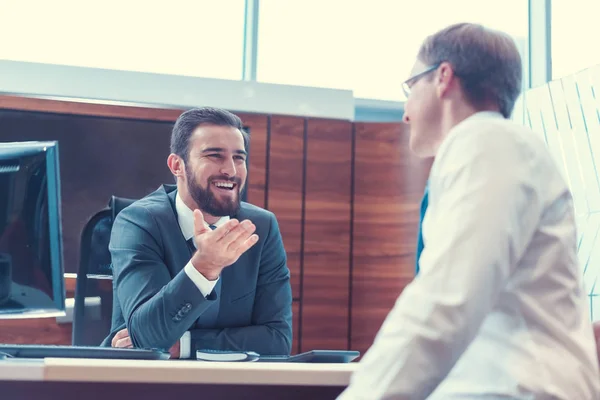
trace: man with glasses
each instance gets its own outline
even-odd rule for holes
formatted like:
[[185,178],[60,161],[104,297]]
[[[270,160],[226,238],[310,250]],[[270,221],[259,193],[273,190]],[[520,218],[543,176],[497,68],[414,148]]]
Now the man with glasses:
[[410,127],[410,147],[421,157],[435,157],[428,183],[428,203],[422,227],[422,251],[419,257],[419,274],[405,289],[386,319],[372,346],[361,361],[341,399],[599,399],[600,376],[582,276],[577,260],[576,228],[571,194],[543,142],[528,130],[508,120],[520,91],[522,71],[520,56],[512,39],[505,34],[472,24],[456,24],[428,37],[421,47],[410,78],[403,84],[407,97],[404,120]]

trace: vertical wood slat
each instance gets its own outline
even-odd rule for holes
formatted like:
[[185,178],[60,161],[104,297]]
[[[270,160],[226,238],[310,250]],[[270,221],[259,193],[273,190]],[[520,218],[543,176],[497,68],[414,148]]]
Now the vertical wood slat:
[[352,124],[347,121],[338,121],[309,119],[307,126],[306,176],[304,252],[302,308],[302,340],[301,347],[303,351],[314,349],[348,349],[350,234]]
[[383,124],[373,123],[355,123],[356,136],[354,176],[353,257],[353,266],[351,310],[351,348],[364,354],[372,343],[379,328],[405,286],[413,279],[415,270],[415,255],[420,203],[432,160],[421,160],[411,153],[408,143],[408,130],[404,124],[394,123]]
[[266,165],[267,161],[267,147],[268,117],[264,115],[252,114],[240,114],[239,116],[242,120],[245,127],[249,127],[250,133],[250,139],[248,167],[247,189],[247,198],[248,202],[259,207],[265,208],[267,177]]
[[303,170],[304,122],[303,118],[273,116],[271,120],[270,133],[269,165],[268,178],[269,183],[268,200],[269,210],[273,212],[277,218],[287,256],[287,262],[291,272],[291,278],[292,294],[294,298],[300,298],[301,251],[302,211],[302,192]]

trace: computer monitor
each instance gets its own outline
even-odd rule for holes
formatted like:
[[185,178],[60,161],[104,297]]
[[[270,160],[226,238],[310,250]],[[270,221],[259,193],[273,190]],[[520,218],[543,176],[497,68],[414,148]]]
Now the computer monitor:
[[[60,183],[58,145],[56,141],[43,142],[24,142],[0,143],[0,319],[49,317],[65,315],[65,296],[63,266],[61,220]],[[65,357],[70,358],[147,359],[157,360],[169,358],[169,353],[161,350],[125,349],[62,345],[58,346],[14,344],[0,344],[0,363],[19,358]]]
[[60,316],[65,314],[65,292],[64,286],[61,221],[60,182],[58,150],[58,143],[54,141],[47,142],[0,142],[0,319]]

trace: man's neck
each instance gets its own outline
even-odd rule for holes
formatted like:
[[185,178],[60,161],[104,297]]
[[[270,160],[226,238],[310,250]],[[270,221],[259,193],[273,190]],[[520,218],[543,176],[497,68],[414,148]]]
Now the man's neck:
[[446,118],[443,118],[441,122],[441,128],[443,139],[445,138],[454,127],[466,119],[479,112],[472,107],[465,104],[450,104],[447,110],[446,114]]
[[216,217],[206,213],[203,211],[204,220],[210,225],[212,225],[216,223],[217,221],[221,219],[221,217]]
[[446,118],[442,118],[441,123],[441,128],[442,136],[440,143],[444,140],[453,128],[468,118],[477,113],[485,111],[495,112],[499,112],[499,108],[492,106],[488,107],[484,107],[481,109],[477,109],[464,102],[455,102],[457,101],[448,104],[444,114]]

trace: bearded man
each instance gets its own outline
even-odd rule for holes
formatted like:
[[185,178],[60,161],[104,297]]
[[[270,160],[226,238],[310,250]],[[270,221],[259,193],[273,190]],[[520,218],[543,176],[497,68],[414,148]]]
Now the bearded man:
[[249,138],[239,117],[225,110],[205,107],[184,112],[175,123],[171,138],[171,152],[166,163],[176,179],[176,185],[166,185],[122,210],[114,221],[109,247],[113,269],[114,302],[111,333],[102,344],[124,348],[155,348],[169,350],[172,358],[195,358],[195,350],[253,351],[263,355],[290,355],[292,339],[292,301],[289,270],[277,220],[271,212],[241,201],[240,194],[246,182],[247,174],[246,162]]

